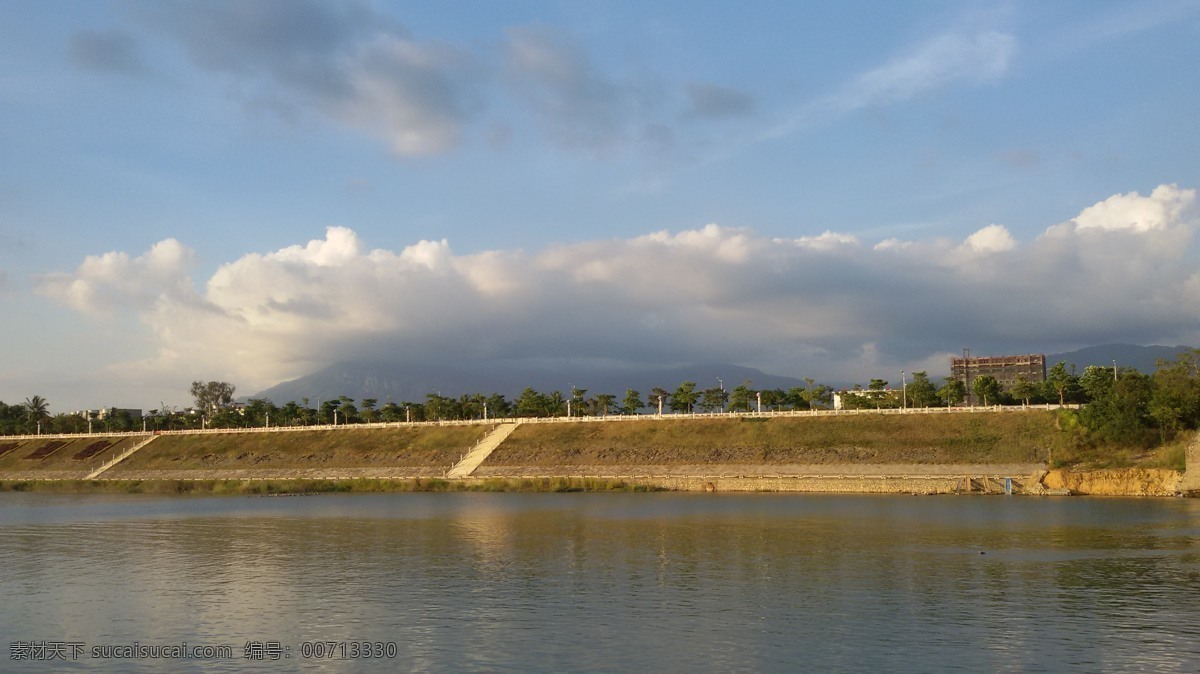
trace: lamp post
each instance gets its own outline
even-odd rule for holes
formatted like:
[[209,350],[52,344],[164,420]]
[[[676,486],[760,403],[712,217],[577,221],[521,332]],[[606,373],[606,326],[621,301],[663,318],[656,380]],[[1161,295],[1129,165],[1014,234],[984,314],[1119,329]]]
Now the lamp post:
[[901,368],[900,372],[902,376],[902,411],[907,410],[906,385],[906,378],[905,371]]

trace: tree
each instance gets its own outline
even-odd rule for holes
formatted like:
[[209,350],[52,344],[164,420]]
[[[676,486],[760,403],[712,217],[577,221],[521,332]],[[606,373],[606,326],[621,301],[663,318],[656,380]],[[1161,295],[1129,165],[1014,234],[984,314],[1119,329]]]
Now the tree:
[[571,406],[567,409],[577,416],[583,416],[585,413],[583,403],[587,390],[572,386],[571,393]]
[[1001,392],[999,383],[995,378],[990,375],[981,375],[976,378],[972,384],[973,393],[982,401],[983,406],[988,406],[990,399],[993,404],[999,399]]
[[606,394],[598,394],[595,399],[597,405],[601,416],[607,416],[610,407],[614,405],[616,399],[616,395],[604,393]]
[[1200,423],[1200,350],[1191,349],[1180,354],[1175,362],[1160,360],[1153,378],[1154,388],[1149,401],[1148,412],[1159,427],[1164,441],[1185,428],[1196,428]]
[[38,394],[31,397],[28,397],[20,407],[24,412],[28,426],[30,430],[37,428],[39,424],[50,420],[51,417],[48,411],[48,402]]
[[1016,383],[1012,387],[1011,392],[1013,396],[1022,400],[1024,405],[1028,405],[1031,397],[1037,394],[1038,388],[1026,378],[1024,374],[1018,376]]
[[809,404],[806,388],[801,387],[792,387],[788,389],[783,402],[793,410],[799,410],[808,408]]
[[925,371],[917,371],[912,374],[913,377],[912,382],[907,385],[907,394],[913,406],[922,408],[931,406],[937,403],[939,399],[938,392],[930,381]]
[[546,396],[538,392],[531,387],[526,387],[518,396],[514,402],[514,413],[519,417],[543,417],[552,416],[553,412],[550,409],[550,402]]
[[638,410],[646,406],[641,399],[638,391],[633,389],[627,389],[624,397],[622,401],[622,410],[624,414],[637,414]]
[[717,387],[711,387],[703,391],[701,395],[700,401],[702,408],[708,411],[724,411],[725,405],[729,398],[727,393],[723,388]]
[[786,397],[786,393],[781,389],[768,389],[756,392],[760,396],[763,407],[768,410],[776,410],[785,403]]
[[[1079,422],[1089,431],[1089,439],[1092,444],[1111,444],[1128,447],[1150,447],[1157,434],[1152,427],[1152,420],[1149,409],[1153,386],[1153,379],[1133,369],[1119,371],[1118,382],[1109,382],[1108,390],[1102,397],[1092,400],[1078,412]],[[1111,379],[1113,371],[1109,368],[1099,368],[1106,371]]]
[[404,407],[393,402],[389,401],[379,410],[381,421],[388,422],[398,422],[407,420]]
[[670,403],[672,411],[684,411],[691,413],[700,395],[696,390],[697,382],[689,381],[683,381],[672,396]]
[[326,400],[320,404],[319,419],[323,423],[331,423],[334,419],[334,414],[339,405],[339,401],[335,400]]
[[376,422],[379,418],[379,414],[376,409],[378,401],[376,398],[365,398],[361,400],[362,410],[362,416],[364,421],[370,423]]
[[1057,393],[1060,405],[1065,404],[1065,399],[1066,393],[1072,386],[1077,378],[1071,373],[1067,371],[1067,366],[1065,362],[1061,361],[1056,364],[1048,371],[1046,380],[1050,387]]
[[439,420],[451,418],[452,410],[452,399],[441,395],[436,392],[426,394],[426,401],[424,408],[426,418],[430,420]]
[[304,410],[294,401],[288,401],[280,410],[280,416],[279,425],[295,426],[300,424],[304,419]]
[[962,380],[952,376],[943,378],[945,382],[942,387],[938,389],[938,396],[940,400],[945,400],[948,407],[950,407],[961,404],[966,398],[966,387]]
[[1110,395],[1118,377],[1118,373],[1115,368],[1095,366],[1088,366],[1079,380],[1079,384],[1090,401],[1100,400]]
[[672,400],[671,394],[666,390],[661,387],[654,387],[649,394],[647,401],[648,406],[655,407],[657,411],[661,412],[663,404],[670,404]]
[[747,412],[751,411],[751,401],[754,392],[751,389],[752,381],[747,379],[734,388],[732,393],[729,397],[729,403],[730,411]]
[[234,386],[226,382],[211,381],[207,382],[194,381],[191,386],[190,393],[195,400],[197,409],[210,414],[214,414],[221,409],[232,404],[235,390]]
[[339,396],[338,400],[340,404],[338,408],[339,417],[342,423],[348,423],[357,422],[357,408],[353,405],[354,399],[344,396]]

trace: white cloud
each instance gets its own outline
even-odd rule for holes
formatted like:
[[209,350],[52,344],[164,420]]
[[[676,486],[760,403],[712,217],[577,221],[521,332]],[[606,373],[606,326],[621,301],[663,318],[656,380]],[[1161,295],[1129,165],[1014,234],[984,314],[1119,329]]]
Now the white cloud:
[[978,230],[966,239],[964,243],[964,248],[976,253],[984,254],[1010,251],[1017,247],[1017,242],[1003,225],[993,224]]
[[[73,272],[40,279],[42,293],[78,310],[134,311],[157,338],[160,351],[142,365],[184,382],[210,371],[253,391],[331,362],[370,358],[463,364],[485,359],[590,357],[634,364],[728,360],[798,375],[841,377],[865,368],[922,364],[965,345],[1015,351],[1047,350],[1108,341],[1200,341],[1200,282],[1189,233],[1196,228],[1196,192],[1164,185],[1145,197],[1123,194],[1083,210],[1074,221],[1055,226],[1033,241],[1019,244],[1002,225],[987,225],[962,241],[885,241],[871,247],[837,232],[793,239],[772,239],[713,224],[694,230],[554,246],[535,251],[508,250],[458,256],[447,241],[420,241],[400,251],[368,250],[350,228],[331,227],[321,239],[263,254],[249,254],[220,267],[197,291],[189,279],[193,253],[175,240],[164,240],[139,257],[117,252],[88,258]],[[1113,229],[1079,223],[1120,212],[1116,222],[1154,223]]]
[[998,79],[1006,74],[1017,49],[1017,39],[1010,34],[997,31],[982,31],[970,34],[953,32],[937,35],[878,67],[860,74],[830,93],[812,100],[799,108],[787,119],[764,134],[764,139],[781,137],[863,108],[883,106],[911,99],[946,87],[963,84],[977,84]]
[[1135,192],[1113,196],[1082,211],[1074,220],[1079,230],[1096,229],[1112,231],[1130,230],[1137,232],[1146,232],[1152,230],[1163,230],[1178,224],[1187,217],[1196,204],[1196,193],[1194,189],[1182,189],[1173,184],[1159,186],[1146,198]]
[[188,274],[194,263],[194,253],[175,239],[166,239],[155,244],[144,255],[131,259],[126,253],[113,251],[100,255],[86,257],[73,275],[61,273],[48,275],[38,280],[40,292],[77,310],[89,313],[100,313],[122,305],[144,305],[153,301],[176,302],[186,299],[191,293],[191,283]]
[[921,45],[911,53],[901,56],[874,70],[862,74],[824,102],[828,105],[842,109],[851,109],[908,99],[927,91],[958,82],[971,83],[993,79],[1005,74],[1016,49],[1015,37],[1005,33],[990,31],[971,35],[943,34]]

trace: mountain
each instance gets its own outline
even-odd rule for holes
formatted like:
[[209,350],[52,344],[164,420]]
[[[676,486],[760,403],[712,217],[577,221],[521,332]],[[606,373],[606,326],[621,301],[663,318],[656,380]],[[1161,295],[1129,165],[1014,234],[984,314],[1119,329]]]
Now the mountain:
[[268,399],[277,404],[308,399],[310,405],[342,395],[355,399],[376,398],[380,403],[409,401],[422,403],[428,393],[435,392],[451,397],[472,393],[501,393],[512,399],[528,386],[545,393],[554,391],[569,392],[572,386],[587,390],[589,394],[607,393],[622,396],[627,388],[633,388],[645,396],[654,386],[673,391],[685,380],[695,381],[700,389],[717,386],[720,379],[729,390],[749,379],[755,389],[785,389],[806,384],[802,379],[767,374],[757,369],[737,365],[714,363],[649,370],[602,368],[583,366],[553,368],[513,368],[497,367],[489,370],[432,368],[378,363],[348,363],[336,364],[301,378],[281,383],[250,397]]
[[1076,371],[1080,373],[1089,366],[1112,367],[1114,360],[1119,367],[1132,367],[1145,374],[1152,374],[1157,368],[1157,359],[1174,361],[1179,354],[1188,350],[1187,346],[1142,346],[1127,344],[1110,344],[1084,348],[1074,351],[1060,354],[1046,355],[1047,369],[1060,362],[1076,365]]
[[[685,380],[695,381],[700,389],[718,385],[719,378],[729,390],[748,378],[756,389],[786,389],[806,386],[802,379],[767,374],[758,369],[725,363],[711,363],[649,370],[566,364],[552,367],[493,366],[452,369],[438,366],[402,365],[387,363],[344,362],[333,365],[301,378],[281,383],[250,397],[269,399],[277,404],[308,399],[310,405],[342,395],[358,400],[374,397],[381,404],[388,402],[423,402],[427,394],[433,392],[452,397],[472,393],[500,393],[513,399],[527,386],[544,393],[559,391],[566,393],[574,386],[587,390],[589,394],[610,393],[621,397],[627,388],[633,388],[645,396],[654,386],[673,391]],[[1110,367],[1115,359],[1119,367],[1133,367],[1144,373],[1154,373],[1157,359],[1173,360],[1189,347],[1143,346],[1124,344],[1107,344],[1046,356],[1047,368],[1061,361],[1075,365],[1078,372],[1091,365]],[[844,386],[843,382],[822,381],[836,388]]]

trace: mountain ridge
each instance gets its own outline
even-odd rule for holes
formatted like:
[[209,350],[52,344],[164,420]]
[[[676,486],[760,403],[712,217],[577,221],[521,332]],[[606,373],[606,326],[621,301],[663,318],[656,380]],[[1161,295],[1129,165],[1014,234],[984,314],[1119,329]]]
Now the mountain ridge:
[[[389,363],[347,361],[331,365],[308,375],[280,383],[249,397],[268,399],[277,404],[308,399],[310,404],[344,395],[353,399],[374,398],[380,402],[423,402],[429,392],[450,397],[478,393],[500,393],[512,399],[528,386],[545,393],[556,391],[569,392],[573,385],[592,394],[607,393],[622,396],[627,388],[632,388],[644,396],[655,386],[672,391],[683,381],[695,381],[701,390],[719,384],[730,390],[748,379],[756,389],[786,389],[807,384],[802,378],[770,374],[756,368],[727,363],[703,363],[651,369],[601,367],[566,364],[559,367],[537,366],[495,366],[491,368],[437,368]],[[1145,373],[1153,373],[1158,359],[1172,360],[1190,347],[1153,345],[1105,344],[1046,356],[1047,368],[1064,361],[1081,373],[1088,366],[1111,367],[1114,359],[1119,367],[1133,367]],[[818,381],[834,388],[853,386],[851,381]],[[948,361],[945,371],[929,373],[935,383],[950,373]]]

